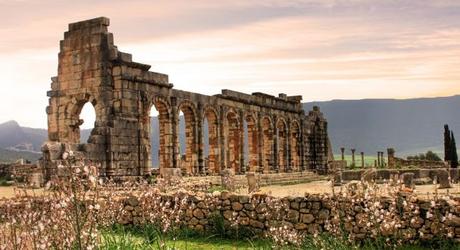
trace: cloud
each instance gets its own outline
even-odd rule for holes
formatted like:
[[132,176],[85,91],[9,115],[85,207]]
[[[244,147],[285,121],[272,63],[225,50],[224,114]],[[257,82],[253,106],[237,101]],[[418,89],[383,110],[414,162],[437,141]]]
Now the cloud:
[[207,94],[218,94],[221,89],[228,88],[247,93],[261,91],[276,95],[281,92],[291,95],[302,94],[305,101],[316,100],[374,98],[400,98],[460,94],[459,78],[460,28],[459,24],[460,4],[456,1],[441,1],[313,0],[285,1],[281,0],[185,1],[150,1],[144,0],[122,1],[66,1],[52,0],[30,1],[0,1],[0,49],[2,76],[1,86],[11,91],[1,102],[3,108],[14,102],[24,104],[13,109],[0,108],[0,117],[17,120],[26,125],[44,127],[46,116],[44,112],[47,102],[46,91],[49,87],[49,77],[56,75],[58,46],[68,23],[98,16],[107,16],[111,18],[110,30],[115,36],[115,42],[121,51],[132,53],[135,61],[152,64],[152,70],[169,74],[176,88]]

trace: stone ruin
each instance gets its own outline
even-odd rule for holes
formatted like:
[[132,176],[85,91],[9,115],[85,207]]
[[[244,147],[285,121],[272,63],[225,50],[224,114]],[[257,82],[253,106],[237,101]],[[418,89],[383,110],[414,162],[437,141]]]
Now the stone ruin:
[[[269,173],[292,172],[311,170],[321,174],[327,173],[329,155],[331,151],[327,131],[327,122],[317,106],[307,113],[302,109],[301,96],[289,96],[280,93],[277,97],[262,93],[246,94],[224,89],[221,94],[211,96],[174,89],[167,75],[149,71],[151,66],[133,61],[131,54],[121,52],[114,44],[113,34],[108,32],[109,18],[101,17],[71,24],[60,44],[58,75],[52,78],[51,89],[48,93],[49,105],[46,110],[48,117],[48,140],[42,148],[43,157],[40,163],[44,168],[45,180],[56,174],[56,168],[62,161],[62,153],[69,150],[79,153],[85,161],[98,166],[100,175],[109,178],[149,176],[152,170],[151,151],[151,128],[150,109],[155,106],[159,113],[159,135],[160,139],[159,156],[160,174],[164,169],[179,168],[183,176],[200,175],[218,175],[223,169],[231,169],[238,175],[246,172]],[[81,110],[85,103],[91,103],[95,109],[96,120],[87,143],[80,141]],[[180,156],[178,131],[180,110],[185,115],[186,151],[184,156]],[[209,157],[204,157],[204,118],[208,120],[209,146]],[[248,166],[244,165],[244,121],[247,125],[249,155]]]

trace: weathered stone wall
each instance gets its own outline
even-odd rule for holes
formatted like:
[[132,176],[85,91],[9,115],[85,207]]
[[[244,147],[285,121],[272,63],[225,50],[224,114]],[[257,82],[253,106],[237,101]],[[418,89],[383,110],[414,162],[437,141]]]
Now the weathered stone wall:
[[[189,197],[189,205],[181,211],[176,211],[175,214],[182,214],[181,221],[190,227],[197,230],[209,230],[216,214],[223,217],[228,225],[250,228],[254,232],[260,234],[268,231],[271,227],[284,226],[289,229],[295,229],[303,233],[312,234],[323,232],[332,232],[336,229],[333,225],[342,227],[348,233],[351,240],[364,239],[370,237],[374,237],[372,228],[378,228],[378,237],[393,235],[407,239],[431,239],[435,237],[460,239],[460,211],[459,202],[455,200],[440,200],[432,201],[419,198],[406,199],[402,195],[396,205],[393,199],[380,198],[378,203],[373,200],[369,205],[363,200],[356,200],[351,197],[331,197],[319,195],[308,195],[304,197],[288,197],[280,199],[258,194],[250,196],[233,194],[225,192],[203,197]],[[146,223],[146,214],[150,214],[143,200],[134,196],[124,199],[124,207],[120,221],[123,224],[139,224]],[[175,201],[182,199],[180,195],[171,196],[165,195],[162,199],[162,203],[174,207]],[[370,218],[374,213],[383,215],[379,220]],[[341,218],[335,217],[340,210]],[[375,209],[370,204],[377,204]]]
[[443,161],[439,161],[419,160],[410,160],[399,158],[395,156],[395,151],[392,147],[387,149],[388,155],[388,167],[391,168],[411,167],[428,168],[445,168],[449,166]]
[[[149,71],[150,65],[134,62],[130,54],[120,52],[114,44],[113,35],[108,32],[109,19],[102,17],[71,24],[60,45],[58,76],[52,78],[51,91],[48,92],[49,104],[47,108],[49,141],[44,147],[44,162],[47,177],[51,176],[64,150],[79,151],[88,160],[99,166],[101,174],[109,177],[126,176],[143,176],[151,173],[151,137],[150,110],[154,107],[159,113],[160,148],[159,153],[160,168],[180,168],[185,175],[219,174],[222,169],[231,168],[237,173],[252,171],[269,173],[298,171],[307,169],[325,173],[327,169],[327,156],[330,147],[327,135],[327,122],[317,106],[305,116],[300,96],[288,96],[280,93],[277,97],[261,93],[246,94],[224,89],[221,94],[209,96],[173,89],[167,75]],[[95,109],[96,121],[87,143],[80,142],[80,126],[84,121],[80,119],[81,108],[87,103],[91,103]],[[178,131],[180,111],[185,115],[186,131],[186,152],[180,152]],[[204,119],[208,119],[209,143],[209,157],[204,157],[203,127]],[[248,128],[249,170],[244,163],[244,123]]]
[[[418,169],[412,168],[414,169],[374,169],[375,173],[374,180],[378,182],[384,181],[388,181],[391,179],[391,175],[397,174],[399,176],[405,173],[413,173],[415,179],[423,179],[427,180],[431,183],[443,173],[440,172],[447,172],[451,178],[451,182],[459,182],[460,169],[448,169],[444,168],[430,169]],[[342,181],[346,182],[356,180],[354,181],[358,181],[362,179],[363,175],[366,171],[364,168],[359,170],[345,170],[341,172]]]
[[[304,172],[283,173],[267,174],[255,174],[255,177],[259,186],[282,185],[300,183],[305,183],[315,181],[325,180],[328,176],[321,176],[308,171]],[[188,182],[205,182],[209,183],[213,185],[222,185],[222,178],[219,176],[211,176],[201,177],[198,176],[194,177],[187,177],[182,180]],[[248,181],[246,175],[234,175],[234,184],[239,187],[248,186]]]

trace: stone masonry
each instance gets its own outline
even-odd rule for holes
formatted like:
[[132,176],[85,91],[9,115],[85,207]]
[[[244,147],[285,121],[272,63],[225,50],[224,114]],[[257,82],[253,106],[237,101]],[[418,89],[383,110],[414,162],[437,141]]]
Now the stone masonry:
[[[288,96],[282,93],[277,97],[262,93],[246,94],[224,89],[221,94],[210,96],[173,89],[167,75],[149,71],[150,65],[134,62],[130,54],[120,52],[114,44],[113,34],[108,32],[109,18],[102,17],[70,24],[60,44],[58,76],[52,78],[51,89],[47,94],[49,98],[48,115],[48,140],[42,149],[44,155],[41,163],[45,168],[45,177],[50,178],[55,172],[56,166],[61,163],[62,153],[67,150],[81,153],[87,161],[98,166],[100,175],[108,177],[137,176],[148,176],[152,170],[151,155],[151,126],[150,111],[152,107],[158,109],[160,126],[159,131],[160,143],[159,154],[160,170],[168,168],[180,168],[184,175],[215,175],[230,167],[238,175],[247,171],[268,173],[289,172],[309,170],[326,173],[330,143],[327,134],[327,122],[317,106],[306,115],[302,107],[301,96]],[[96,120],[88,142],[80,142],[80,126],[83,122],[79,114],[86,103],[91,103],[95,109]],[[186,145],[185,156],[180,156],[179,143],[179,114],[182,110],[186,126]],[[244,163],[244,124],[247,124],[249,156],[247,168]],[[209,146],[209,156],[204,155],[204,119],[208,120]]]

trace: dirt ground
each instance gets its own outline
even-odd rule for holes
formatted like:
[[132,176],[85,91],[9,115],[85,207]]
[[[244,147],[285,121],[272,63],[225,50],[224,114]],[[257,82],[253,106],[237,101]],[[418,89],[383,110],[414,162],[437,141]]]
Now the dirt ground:
[[[292,196],[302,196],[306,193],[314,194],[327,193],[332,193],[331,183],[328,181],[318,181],[314,182],[292,185],[287,186],[285,185],[276,185],[264,187],[261,187],[261,192],[270,194],[277,197]],[[421,196],[430,196],[434,195],[435,191],[435,185],[422,185],[420,186],[416,186],[415,193]],[[460,184],[453,184],[453,187],[448,189],[438,189],[438,195],[444,195],[448,193],[456,196],[460,196]],[[341,187],[334,187],[335,191],[339,191]]]
[[[317,181],[313,182],[293,185],[276,185],[264,187],[261,188],[261,192],[265,193],[270,194],[277,197],[292,196],[302,196],[306,193],[316,194],[323,193],[332,193],[331,183],[327,181]],[[43,193],[43,189],[22,189],[11,186],[9,187],[0,187],[0,198],[9,198],[14,196],[15,192],[19,192],[23,193],[25,192],[30,195],[39,195]],[[435,185],[423,185],[421,186],[416,186],[415,191],[418,194],[422,196],[432,196],[435,192]],[[438,194],[442,195],[447,193],[452,194],[456,196],[460,196],[460,184],[453,184],[453,188],[447,189],[438,189]],[[248,192],[245,189],[238,192],[243,194]],[[336,192],[340,190],[340,187],[335,187]]]
[[1,186],[0,187],[0,198],[9,198],[14,197],[15,193],[19,193],[23,194],[25,193],[32,196],[35,195],[39,195],[43,193],[43,189],[27,189],[19,188],[12,186],[5,187]]

